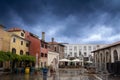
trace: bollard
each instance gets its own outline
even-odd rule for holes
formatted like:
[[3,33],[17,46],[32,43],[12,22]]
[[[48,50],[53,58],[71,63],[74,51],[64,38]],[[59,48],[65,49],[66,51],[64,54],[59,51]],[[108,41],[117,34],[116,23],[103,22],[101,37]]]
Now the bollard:
[[43,70],[43,80],[47,80],[47,75],[48,69],[47,68],[43,68],[42,72]]
[[28,74],[30,73],[30,68],[28,67],[25,68],[25,73]]
[[30,70],[30,74],[33,74],[35,71],[34,67],[31,67]]

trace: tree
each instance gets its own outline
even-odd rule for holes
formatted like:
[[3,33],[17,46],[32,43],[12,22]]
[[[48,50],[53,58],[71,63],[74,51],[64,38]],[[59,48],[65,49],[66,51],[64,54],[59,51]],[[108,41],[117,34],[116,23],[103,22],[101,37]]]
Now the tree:
[[[12,65],[10,66],[13,70],[15,67],[16,63],[23,62],[27,63],[28,65],[31,61],[32,63],[36,61],[34,60],[36,60],[34,56],[26,55],[20,55],[14,54],[10,52],[8,52],[0,51],[0,62],[10,61]],[[25,66],[27,66],[26,64]]]

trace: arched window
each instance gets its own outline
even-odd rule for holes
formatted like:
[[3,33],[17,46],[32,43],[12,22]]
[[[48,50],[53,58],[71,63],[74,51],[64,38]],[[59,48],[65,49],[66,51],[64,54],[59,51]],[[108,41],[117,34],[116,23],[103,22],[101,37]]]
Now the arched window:
[[20,55],[23,55],[23,50],[20,50]]
[[81,51],[79,51],[79,56],[81,56]]
[[100,55],[100,60],[102,64],[102,52]]
[[113,54],[114,62],[117,61],[118,61],[118,54],[116,50],[114,50]]
[[13,40],[14,44],[16,41],[16,39],[14,37]]
[[12,48],[12,53],[16,54],[16,49],[14,48]]
[[55,52],[57,50],[56,46],[55,48]]
[[110,57],[107,51],[106,54],[106,62],[109,62],[109,59]]

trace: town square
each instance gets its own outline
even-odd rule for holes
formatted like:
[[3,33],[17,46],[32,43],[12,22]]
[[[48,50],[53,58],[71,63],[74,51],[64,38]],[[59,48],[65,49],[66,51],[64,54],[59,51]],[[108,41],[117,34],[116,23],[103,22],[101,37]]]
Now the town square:
[[120,80],[120,4],[120,0],[0,0],[0,80]]

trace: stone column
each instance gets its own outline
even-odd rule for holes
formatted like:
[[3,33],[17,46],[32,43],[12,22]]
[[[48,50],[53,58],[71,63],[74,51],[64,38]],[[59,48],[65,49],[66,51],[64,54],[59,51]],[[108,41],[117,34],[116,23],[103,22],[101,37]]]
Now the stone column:
[[102,56],[100,52],[99,55],[100,56],[99,59],[99,71],[103,70],[102,69]]
[[106,58],[107,54],[106,51],[104,55],[105,61],[105,66],[104,64],[105,68],[104,66],[105,70],[104,68],[105,74],[107,71],[106,66],[107,68],[106,64],[107,66],[107,59]]

